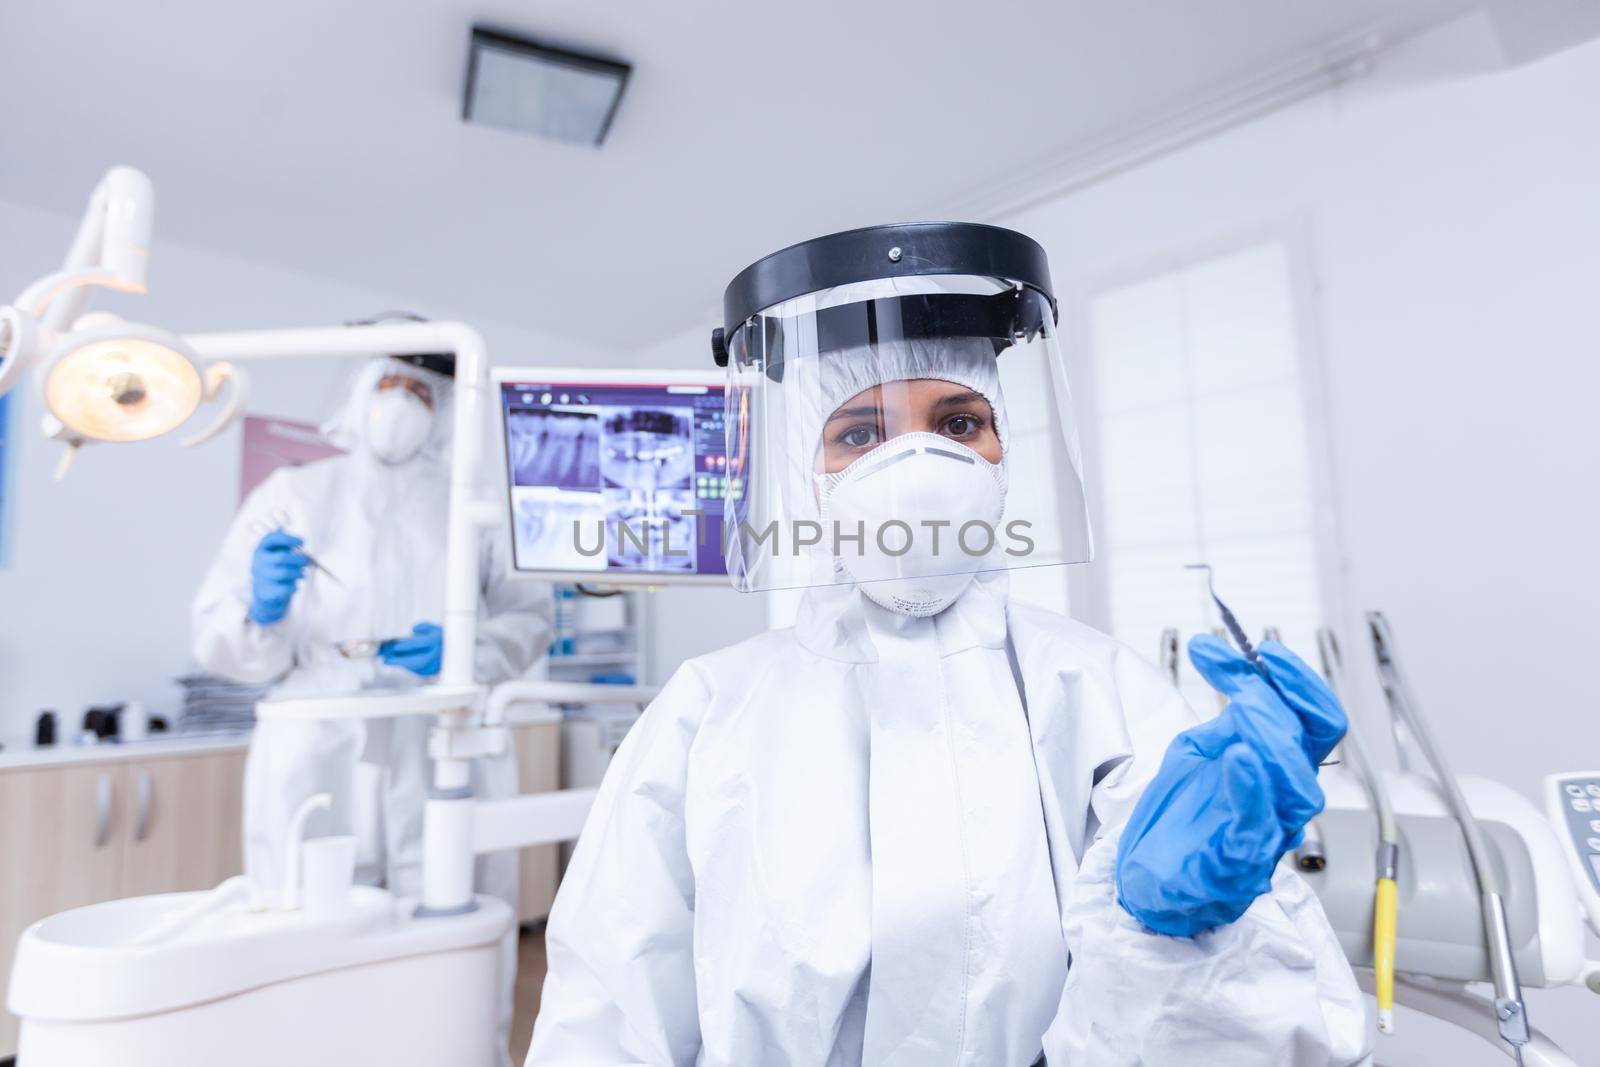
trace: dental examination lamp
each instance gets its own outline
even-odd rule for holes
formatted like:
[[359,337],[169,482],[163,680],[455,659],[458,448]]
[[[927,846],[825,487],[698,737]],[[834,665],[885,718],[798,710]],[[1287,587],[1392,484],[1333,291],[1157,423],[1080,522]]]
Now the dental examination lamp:
[[213,423],[183,440],[190,447],[215,437],[237,416],[245,396],[245,380],[226,362],[205,363],[183,339],[155,327],[128,322],[108,313],[80,314],[90,289],[99,287],[125,293],[145,293],[154,203],[153,186],[143,173],[129,166],[113,167],[96,186],[63,267],[28,286],[11,305],[0,307],[0,396],[10,390],[35,366],[45,409],[44,432],[69,446],[56,475],[61,478],[80,445],[90,441],[115,442],[144,441],[170,433],[191,418],[204,400],[216,400],[229,380],[234,384],[229,401]]

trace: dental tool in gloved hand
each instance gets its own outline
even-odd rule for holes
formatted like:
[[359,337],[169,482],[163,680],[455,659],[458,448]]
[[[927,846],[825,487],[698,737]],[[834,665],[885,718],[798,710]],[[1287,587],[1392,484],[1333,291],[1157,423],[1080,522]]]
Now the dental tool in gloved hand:
[[282,530],[273,530],[263,535],[252,553],[250,568],[250,598],[247,610],[248,619],[259,626],[271,626],[280,622],[286,614],[308,562],[306,557],[299,552],[300,539]]
[[352,639],[334,643],[334,647],[338,654],[347,659],[370,659],[379,656],[382,647],[406,639],[404,637]]
[[433,677],[439,673],[442,659],[442,629],[434,623],[423,622],[415,625],[410,636],[383,643],[378,650],[378,656],[385,664],[403,668],[420,677]]
[[[1288,698],[1263,663],[1255,647],[1234,614],[1215,592],[1212,566],[1206,563],[1185,564],[1186,570],[1203,570],[1206,574],[1208,594],[1217,608],[1226,630],[1246,659],[1276,692],[1281,697]],[[1319,766],[1337,765],[1338,760],[1322,762]],[[1268,634],[1269,640],[1277,641],[1276,630]]]
[[341,579],[304,549],[302,540],[288,533],[289,517],[285,511],[278,510],[269,514],[264,521],[257,522],[252,530],[266,538],[278,533],[294,540],[293,551],[297,556],[305,561],[305,565],[320,572],[340,586],[344,585]]
[[1229,702],[1218,716],[1177,735],[1134,809],[1119,841],[1116,871],[1117,897],[1124,910],[1157,933],[1187,937],[1237,920],[1270,885],[1281,856],[1300,845],[1305,825],[1322,810],[1324,799],[1316,768],[1345,734],[1347,720],[1341,705],[1316,672],[1278,642],[1263,642],[1254,664],[1218,637],[1200,634],[1189,643],[1189,656],[1198,673]]
[[1245,658],[1280,696],[1284,695],[1263,664],[1259,655],[1249,639],[1247,634],[1232,612],[1216,593],[1214,586],[1214,575],[1212,567],[1206,563],[1185,564],[1185,569],[1204,571],[1206,576],[1208,594],[1217,608],[1224,625]]

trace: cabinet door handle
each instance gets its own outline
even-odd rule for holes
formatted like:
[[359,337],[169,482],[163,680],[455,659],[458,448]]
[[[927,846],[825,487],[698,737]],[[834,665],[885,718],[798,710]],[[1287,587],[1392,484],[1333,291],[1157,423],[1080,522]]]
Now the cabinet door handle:
[[96,818],[94,844],[96,848],[104,847],[109,841],[111,827],[114,787],[110,774],[102,774],[97,781]]
[[140,771],[136,783],[135,842],[142,842],[147,837],[152,808],[152,781],[149,771]]

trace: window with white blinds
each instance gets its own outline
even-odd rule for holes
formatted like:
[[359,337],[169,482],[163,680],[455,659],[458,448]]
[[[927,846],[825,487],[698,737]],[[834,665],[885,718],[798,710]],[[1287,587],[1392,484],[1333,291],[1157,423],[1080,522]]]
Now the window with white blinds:
[[[1265,627],[1278,627],[1285,641],[1308,658],[1315,657],[1314,628],[1322,621],[1312,463],[1289,247],[1270,240],[1100,291],[1088,303],[1098,427],[1101,517],[1096,537],[1112,633],[1155,659],[1163,630],[1176,627],[1184,640],[1221,625],[1200,574],[1182,569],[1193,561],[1213,564],[1218,591],[1256,639]],[[1184,659],[1180,675],[1185,694],[1201,709],[1213,699]]]

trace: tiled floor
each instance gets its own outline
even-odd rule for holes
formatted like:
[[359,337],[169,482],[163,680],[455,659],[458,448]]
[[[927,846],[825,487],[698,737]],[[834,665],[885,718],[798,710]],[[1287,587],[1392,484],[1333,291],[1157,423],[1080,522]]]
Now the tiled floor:
[[524,929],[520,937],[518,971],[515,989],[515,1010],[511,1039],[511,1054],[513,1064],[521,1065],[526,1057],[546,971],[546,957],[543,926],[533,929]]

